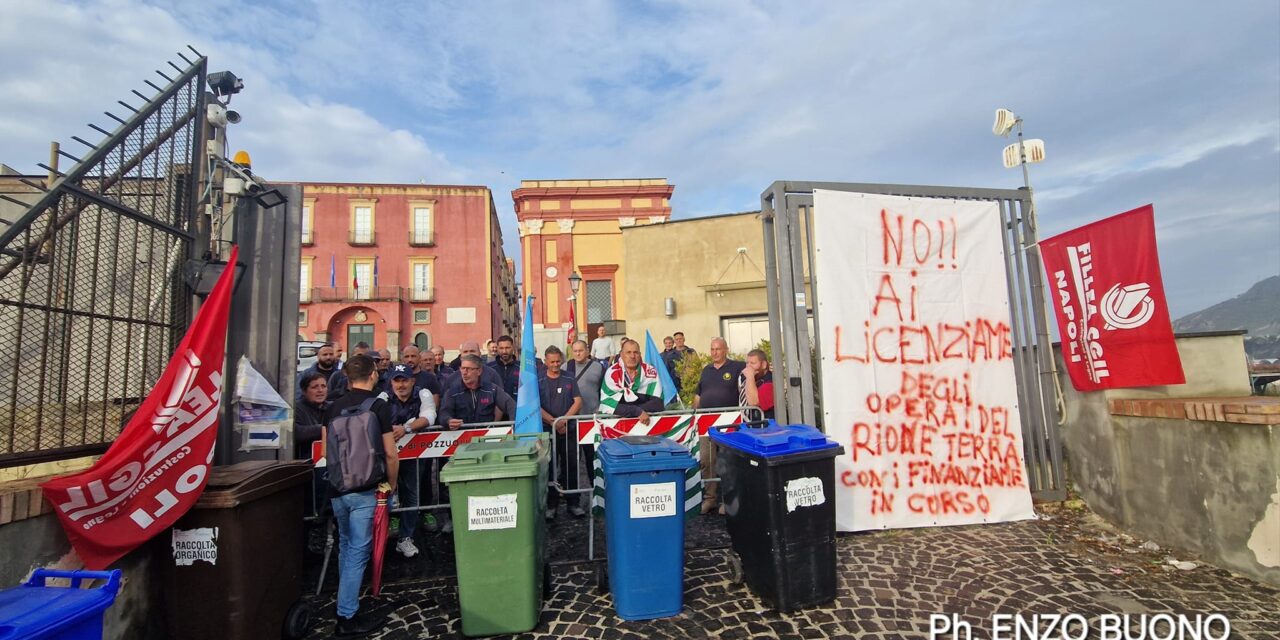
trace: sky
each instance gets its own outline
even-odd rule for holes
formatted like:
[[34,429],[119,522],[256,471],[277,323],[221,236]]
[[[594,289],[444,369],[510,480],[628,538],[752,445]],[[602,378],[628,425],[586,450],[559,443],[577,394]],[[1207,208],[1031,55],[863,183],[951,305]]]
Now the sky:
[[775,180],[818,180],[1007,188],[1022,186],[1021,171],[1003,169],[1000,150],[1011,142],[990,133],[996,107],[1010,108],[1023,118],[1028,137],[1045,139],[1047,160],[1030,168],[1043,237],[1149,203],[1155,204],[1159,250],[1171,314],[1176,318],[1241,293],[1261,278],[1280,274],[1280,4],[1273,0],[1206,2],[1045,3],[1007,0],[894,3],[777,1],[519,2],[239,2],[220,0],[192,2],[0,0],[0,162],[37,174],[51,140],[100,139],[85,123],[110,124],[102,114],[190,45],[209,57],[210,71],[229,69],[244,79],[245,90],[231,102],[244,120],[229,130],[230,148],[250,151],[256,172],[273,180],[480,184],[493,189],[509,256],[519,250],[510,192],[522,179],[664,177],[675,185],[675,219],[758,209],[760,193]]

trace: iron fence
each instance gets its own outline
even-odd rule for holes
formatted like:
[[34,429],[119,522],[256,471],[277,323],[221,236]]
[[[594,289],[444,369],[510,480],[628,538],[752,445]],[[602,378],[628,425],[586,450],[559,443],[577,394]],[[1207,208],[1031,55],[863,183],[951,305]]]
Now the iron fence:
[[106,113],[119,124],[112,132],[90,124],[106,138],[96,145],[72,136],[89,151],[83,159],[61,150],[59,154],[77,163],[65,175],[41,164],[59,177],[49,186],[23,180],[44,194],[0,236],[0,333],[7,337],[0,346],[0,467],[103,452],[154,384],[190,321],[190,296],[180,277],[192,244],[196,189],[202,169],[206,59],[198,56],[194,61],[179,54],[188,65],[169,75],[156,71],[168,85],[146,82],[157,92],[151,99],[136,91],[141,107],[119,102],[131,114],[125,119]]

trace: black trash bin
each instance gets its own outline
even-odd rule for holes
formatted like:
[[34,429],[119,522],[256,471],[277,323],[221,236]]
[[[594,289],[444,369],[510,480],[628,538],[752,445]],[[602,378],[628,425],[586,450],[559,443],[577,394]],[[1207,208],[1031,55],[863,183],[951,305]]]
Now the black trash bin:
[[213,469],[206,489],[192,509],[168,532],[157,537],[157,555],[164,595],[164,617],[169,637],[198,640],[301,638],[310,627],[310,612],[302,597],[304,585],[304,494],[310,487],[312,464],[308,461],[250,461]]
[[813,427],[802,425],[779,426],[771,420],[762,428],[745,427],[730,432],[712,428],[710,435],[718,454],[716,469],[732,544],[731,571],[736,581],[744,580],[752,592],[777,610],[785,612],[832,601],[836,594],[834,459],[844,449]]

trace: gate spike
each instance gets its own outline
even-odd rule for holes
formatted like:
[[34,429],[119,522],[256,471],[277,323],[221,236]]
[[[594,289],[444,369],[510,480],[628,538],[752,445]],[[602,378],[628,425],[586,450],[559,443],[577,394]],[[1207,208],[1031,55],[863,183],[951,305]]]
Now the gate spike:
[[[35,189],[42,192],[46,192],[47,190],[44,186],[30,181],[24,178],[19,178],[19,182],[21,182],[26,185]],[[45,167],[42,164],[38,166]]]
[[193,64],[191,60],[186,57],[186,56],[180,51],[175,54],[189,64]]
[[144,80],[145,83],[158,92],[163,92],[163,89],[149,80]]
[[155,74],[156,73],[166,80],[173,83],[173,79],[169,77],[160,71],[159,70],[155,70]]
[[83,139],[73,135],[70,138],[86,146],[96,150],[98,147],[95,145],[88,142]]
[[[21,206],[25,209],[30,207],[31,203],[24,202],[15,198],[2,194],[0,194],[0,198],[7,201]],[[0,221],[12,226],[12,223],[6,220],[0,220]]]
[[196,56],[200,57],[204,57],[202,53],[195,49],[192,45],[188,44],[187,47],[189,50],[193,52]]
[[179,74],[183,73],[185,71],[179,67],[171,61],[167,61],[169,65],[179,72]]
[[130,91],[134,94],[143,100],[145,103],[150,104],[151,100],[141,93],[135,89]]
[[92,123],[89,123],[86,125],[105,136],[109,136],[111,134],[104,129]]
[[74,156],[66,152],[59,148],[58,153],[61,155],[78,163],[83,161],[81,159]]
[[138,110],[126,103],[121,100],[117,100],[117,103],[135,113],[138,113]]
[[[59,175],[57,176],[65,177],[65,174],[43,163],[37,163],[37,166],[47,171]],[[60,151],[58,152],[62,155],[66,155],[79,163],[79,160],[70,155]]]
[[126,124],[126,121],[113,114],[109,112],[104,112],[104,114],[111,118],[115,120],[122,125]]

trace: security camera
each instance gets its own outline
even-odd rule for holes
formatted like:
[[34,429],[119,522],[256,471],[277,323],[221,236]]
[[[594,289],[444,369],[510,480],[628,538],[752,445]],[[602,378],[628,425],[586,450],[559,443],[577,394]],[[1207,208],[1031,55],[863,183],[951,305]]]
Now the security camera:
[[228,97],[238,93],[242,90],[244,86],[243,81],[230,71],[222,71],[208,74],[207,79],[207,83],[217,97]]
[[223,105],[215,102],[208,105],[206,115],[208,123],[212,126],[219,128],[225,128],[229,124],[234,124],[241,121],[241,117],[239,113],[228,109]]

